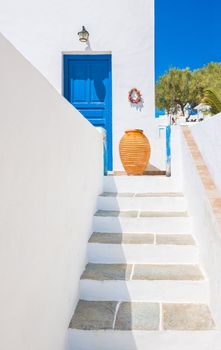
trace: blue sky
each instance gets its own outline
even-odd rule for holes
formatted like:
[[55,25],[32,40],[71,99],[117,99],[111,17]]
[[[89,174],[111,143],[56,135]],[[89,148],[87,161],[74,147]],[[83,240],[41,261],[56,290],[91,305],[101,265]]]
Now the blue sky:
[[202,66],[211,61],[221,61],[221,0],[215,0],[155,0],[155,46],[156,80],[168,69],[173,66],[180,68],[184,68],[188,67],[194,69]]

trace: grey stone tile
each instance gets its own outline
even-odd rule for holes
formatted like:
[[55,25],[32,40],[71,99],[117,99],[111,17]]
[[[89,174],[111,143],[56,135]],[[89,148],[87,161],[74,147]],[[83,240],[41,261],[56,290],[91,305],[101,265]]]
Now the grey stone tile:
[[132,278],[134,280],[203,280],[204,278],[198,266],[194,265],[147,265],[139,264],[141,265],[135,265],[134,270],[134,272]]
[[95,214],[95,216],[108,217],[136,217],[138,216],[138,212],[136,211],[118,211],[102,210],[98,210]]
[[192,236],[191,235],[183,234],[157,234],[156,237],[156,244],[161,245],[159,244],[166,245],[195,245],[195,242]]
[[115,325],[115,329],[120,330],[144,330],[148,331],[153,330],[159,330],[159,304],[155,303],[135,302],[129,303],[131,302],[121,302],[117,315]]
[[104,280],[129,280],[131,273],[132,269],[132,265],[122,264],[88,264],[85,271],[84,272],[81,277],[81,279],[86,279],[99,280],[103,281]]
[[117,302],[111,301],[88,301],[80,300],[78,304],[73,317],[70,323],[69,328],[75,329],[90,330],[99,330],[112,329],[113,327],[114,318]]
[[213,320],[209,309],[207,305],[199,304],[163,304],[163,328],[166,330],[192,331],[212,330],[216,327]]
[[140,217],[187,217],[188,215],[188,213],[184,211],[185,212],[179,211],[181,212],[170,211],[168,212],[164,211],[160,212],[154,211],[143,211],[140,213]]
[[134,193],[115,193],[109,192],[105,192],[100,196],[105,197],[132,197],[136,194]]
[[136,193],[135,197],[184,197],[183,193],[176,193],[170,192],[166,193],[167,192],[163,193]]
[[90,243],[111,244],[153,244],[154,242],[154,235],[152,234],[127,234],[107,233],[94,233],[91,237],[89,241]]

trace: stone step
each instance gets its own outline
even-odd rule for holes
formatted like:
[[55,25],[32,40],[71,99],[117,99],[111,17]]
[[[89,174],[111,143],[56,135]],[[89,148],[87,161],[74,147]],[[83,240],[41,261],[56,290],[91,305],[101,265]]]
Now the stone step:
[[95,330],[105,330],[109,329],[114,330],[123,330],[128,331],[132,330],[155,331],[159,330],[194,331],[211,330],[215,328],[214,322],[208,306],[204,304],[183,304],[165,303],[129,302],[103,301],[90,301],[80,300],[70,324],[70,329]]
[[103,192],[122,193],[179,193],[183,192],[181,186],[176,183],[172,178],[168,178],[165,176],[105,176],[103,184]]
[[180,198],[184,199],[184,194],[181,192],[147,192],[137,193],[129,192],[123,193],[125,192],[120,193],[114,192],[104,192],[98,197],[114,198],[118,197],[135,198],[149,198],[147,199],[154,198],[160,198],[158,197],[167,198]]
[[188,217],[188,215],[187,211],[172,211],[174,210],[168,211],[140,211],[134,210],[126,211],[102,210],[98,210],[95,214],[95,216],[100,217],[125,217],[134,218],[153,217],[161,218],[168,217]]
[[177,235],[131,234],[103,233],[94,233],[89,240],[88,251],[88,260],[92,263],[104,263],[108,264],[123,263],[129,263],[140,264],[138,263],[153,264],[157,263],[164,264],[196,264],[198,261],[198,249],[191,235]]
[[215,325],[207,304],[161,303],[130,302],[98,301],[88,301],[80,300],[70,323],[69,330],[69,340],[70,350],[137,350],[173,350],[177,349],[182,350],[199,350],[219,349],[221,337],[219,333],[215,331]]
[[204,276],[197,265],[173,265],[147,264],[88,264],[83,274],[82,273],[81,279],[85,279],[100,280],[104,281],[107,280],[192,280],[203,280]]
[[96,232],[89,238],[89,243],[108,244],[136,244],[134,245],[143,244],[169,245],[195,246],[196,244],[195,240],[194,240],[192,235],[184,234],[150,234],[146,233],[142,234],[137,233],[133,234],[127,233],[129,234],[115,233],[104,233]]
[[182,195],[174,193],[168,194],[150,194],[152,193],[144,194],[131,194],[123,193],[119,194],[105,193],[98,197],[97,209],[102,210],[111,210],[118,211],[116,210],[127,211],[131,210],[148,211],[187,211],[187,204],[185,199]]
[[208,283],[197,265],[176,265],[170,264],[166,265],[154,264],[93,264],[89,263],[81,277],[80,286],[80,294],[83,300],[122,300],[126,301],[135,300],[155,301],[176,302],[208,302]]
[[182,213],[182,216],[170,216],[170,214],[164,212],[164,216],[160,216],[156,213],[154,213],[155,216],[151,216],[145,212],[143,212],[142,217],[138,217],[136,212],[120,214],[123,216],[116,216],[119,212],[113,212],[112,216],[108,215],[111,214],[104,211],[104,213],[99,212],[94,216],[93,223],[93,229],[95,232],[128,233],[149,233],[170,234],[186,234],[192,232],[191,219],[185,214],[187,213]]

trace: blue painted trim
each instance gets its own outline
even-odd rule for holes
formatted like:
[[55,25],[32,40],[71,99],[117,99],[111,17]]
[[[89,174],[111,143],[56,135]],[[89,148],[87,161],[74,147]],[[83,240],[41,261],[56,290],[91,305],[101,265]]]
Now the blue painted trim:
[[171,176],[171,127],[169,124],[166,128],[166,176]]
[[[107,127],[108,157],[108,170],[111,171],[113,170],[113,153],[112,130],[112,55],[110,54],[88,55],[90,54],[75,55],[71,54],[64,54],[63,57],[63,96],[70,102],[69,90],[70,92],[69,85],[69,62],[75,60],[89,61],[94,60],[98,60],[107,61],[109,70],[108,89],[109,92],[107,100],[108,108],[107,107],[108,113],[108,117],[106,121],[107,122],[106,129]],[[95,121],[94,125],[97,123]]]

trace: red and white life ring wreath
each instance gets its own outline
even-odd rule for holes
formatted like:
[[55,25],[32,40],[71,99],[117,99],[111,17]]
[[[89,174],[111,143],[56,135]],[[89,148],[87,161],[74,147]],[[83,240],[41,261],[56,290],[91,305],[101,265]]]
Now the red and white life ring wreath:
[[129,100],[131,104],[140,104],[142,101],[142,97],[141,92],[136,88],[134,88],[130,90],[128,94],[128,100]]

